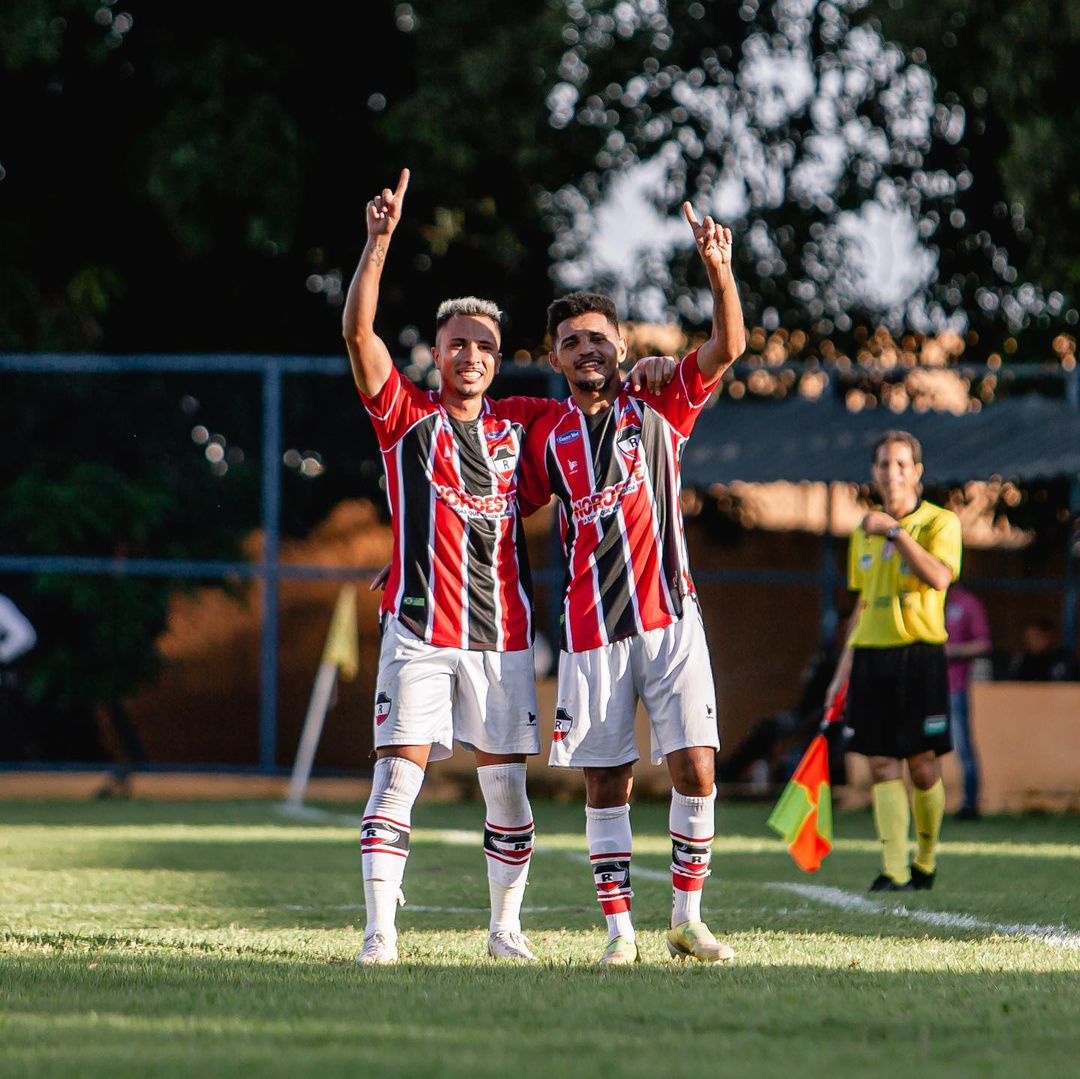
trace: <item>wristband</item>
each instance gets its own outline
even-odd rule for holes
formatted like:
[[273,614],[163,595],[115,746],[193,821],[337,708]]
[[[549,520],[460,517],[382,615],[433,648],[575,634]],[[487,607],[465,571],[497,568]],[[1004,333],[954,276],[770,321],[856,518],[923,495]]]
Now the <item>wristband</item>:
[[884,535],[885,539],[891,542],[895,541],[900,531],[899,525],[894,525],[885,531]]

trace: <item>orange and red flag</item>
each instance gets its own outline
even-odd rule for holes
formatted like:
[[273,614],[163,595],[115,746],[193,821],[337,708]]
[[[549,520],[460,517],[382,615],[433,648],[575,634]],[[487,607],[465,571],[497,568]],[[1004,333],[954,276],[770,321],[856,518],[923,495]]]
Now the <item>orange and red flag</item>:
[[[831,789],[828,759],[828,741],[820,732],[812,740],[767,821],[767,825],[782,836],[794,861],[803,871],[816,872],[827,854],[832,850],[832,814]],[[846,692],[846,685],[837,695],[823,722],[823,727],[836,721],[842,714]]]

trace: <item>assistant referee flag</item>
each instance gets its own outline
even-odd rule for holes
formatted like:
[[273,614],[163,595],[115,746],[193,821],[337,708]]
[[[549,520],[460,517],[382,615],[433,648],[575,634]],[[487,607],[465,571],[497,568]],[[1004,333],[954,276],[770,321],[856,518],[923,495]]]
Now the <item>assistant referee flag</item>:
[[[812,740],[767,821],[767,825],[782,836],[794,861],[803,871],[816,872],[827,854],[832,850],[832,817],[831,788],[828,761],[828,742],[820,732]],[[823,728],[837,720],[842,714],[846,692],[846,685],[837,695],[822,724]]]

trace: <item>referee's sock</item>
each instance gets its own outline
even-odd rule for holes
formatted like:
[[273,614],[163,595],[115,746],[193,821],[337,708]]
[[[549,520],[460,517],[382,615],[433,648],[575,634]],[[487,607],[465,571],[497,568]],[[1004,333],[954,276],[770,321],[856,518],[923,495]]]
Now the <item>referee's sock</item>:
[[915,788],[913,795],[913,807],[916,832],[916,850],[914,865],[926,874],[934,874],[936,866],[936,851],[945,809],[945,789],[940,776],[933,786],[925,790]]
[[902,778],[874,784],[872,790],[874,818],[877,833],[882,845],[882,867],[885,874],[898,884],[906,884],[910,879],[908,854],[910,819],[911,815],[906,788]]

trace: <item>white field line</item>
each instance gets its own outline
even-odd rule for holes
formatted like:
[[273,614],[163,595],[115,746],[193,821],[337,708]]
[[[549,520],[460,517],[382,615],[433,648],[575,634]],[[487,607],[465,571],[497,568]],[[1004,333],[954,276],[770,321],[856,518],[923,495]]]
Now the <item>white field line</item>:
[[[911,910],[900,904],[882,904],[840,889],[792,882],[767,882],[766,887],[795,894],[823,904],[855,912],[888,915],[946,929],[989,930],[1002,935],[1032,938],[1053,947],[1068,949],[1080,949],[1080,933],[1063,926],[989,922],[969,914],[926,910]],[[482,833],[477,830],[448,829],[444,830],[424,829],[425,837],[452,845],[470,845],[482,843]],[[332,813],[313,807],[302,807],[298,810],[289,811],[287,815],[358,827],[361,819]],[[670,882],[670,871],[652,869],[635,864],[631,875],[638,879]],[[457,913],[473,912],[452,908],[429,908],[411,907],[415,911]],[[558,852],[579,861],[588,861],[587,856],[560,848]],[[536,845],[536,852],[555,853],[556,849],[547,847],[541,839]],[[573,907],[552,909],[581,909]]]
[[766,887],[789,892],[810,900],[841,909],[860,913],[879,914],[920,922],[939,928],[956,929],[989,930],[1002,935],[1028,937],[1057,948],[1080,949],[1080,934],[1063,926],[990,922],[968,914],[926,910],[910,909],[899,903],[879,903],[840,889],[806,884],[783,882],[769,882]]

